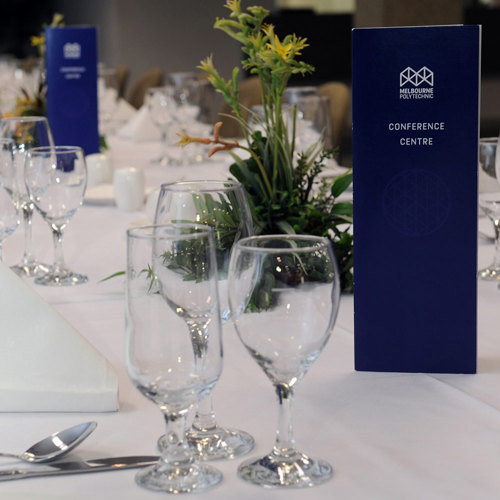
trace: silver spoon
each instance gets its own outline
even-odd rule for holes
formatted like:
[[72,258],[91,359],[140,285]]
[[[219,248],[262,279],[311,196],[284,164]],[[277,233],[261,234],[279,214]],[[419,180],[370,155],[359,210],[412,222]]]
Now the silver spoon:
[[52,461],[64,455],[78,445],[92,433],[97,426],[97,422],[92,421],[76,425],[67,429],[55,433],[33,445],[20,455],[9,453],[0,453],[0,457],[7,457],[16,458],[25,461],[35,463],[39,463]]

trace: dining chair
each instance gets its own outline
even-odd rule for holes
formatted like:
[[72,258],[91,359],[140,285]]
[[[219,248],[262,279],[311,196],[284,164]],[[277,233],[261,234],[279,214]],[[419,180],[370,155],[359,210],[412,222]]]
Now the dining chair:
[[138,110],[143,104],[146,91],[149,88],[160,86],[163,84],[164,78],[164,74],[162,70],[158,68],[153,68],[142,75],[134,82],[127,96],[127,101]]
[[127,85],[130,73],[130,69],[127,65],[121,64],[116,67],[116,69],[118,80],[118,93],[120,98],[124,98],[125,94],[125,90]]

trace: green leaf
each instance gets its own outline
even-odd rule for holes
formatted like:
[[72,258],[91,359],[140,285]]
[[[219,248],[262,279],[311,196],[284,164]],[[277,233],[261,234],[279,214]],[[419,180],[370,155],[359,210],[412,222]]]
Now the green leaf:
[[351,170],[346,173],[338,177],[334,182],[331,188],[331,193],[333,197],[337,198],[341,194],[351,185],[353,176]]
[[99,283],[101,283],[103,282],[119,276],[122,276],[126,274],[126,271],[121,271],[114,273],[100,280]]
[[276,226],[282,231],[286,234],[295,234],[295,232],[292,226],[287,222],[283,220],[276,222]]
[[353,207],[352,202],[338,202],[333,206],[331,210],[331,214],[335,215],[339,215],[352,216],[353,212]]

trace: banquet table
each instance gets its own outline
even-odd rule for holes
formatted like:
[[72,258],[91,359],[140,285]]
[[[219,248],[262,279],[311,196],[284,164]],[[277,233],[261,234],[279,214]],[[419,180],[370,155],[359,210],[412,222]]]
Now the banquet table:
[[[298,388],[293,407],[294,429],[298,447],[312,456],[328,460],[334,468],[333,478],[325,484],[308,490],[287,490],[263,489],[240,480],[236,475],[237,467],[244,457],[212,463],[224,474],[223,482],[212,490],[198,495],[207,499],[349,499],[427,499],[500,499],[500,291],[495,283],[478,281],[478,374],[468,375],[355,372],[353,355],[353,295],[343,295],[335,328],[331,339]],[[69,458],[90,459],[100,457],[157,454],[156,441],[165,429],[159,409],[135,389],[127,375],[124,358],[124,277],[99,282],[102,278],[125,268],[125,230],[132,226],[150,223],[146,211],[122,212],[109,200],[85,202],[68,225],[64,245],[66,262],[70,268],[88,275],[89,283],[75,287],[55,288],[38,286],[27,280],[31,287],[72,324],[107,358],[117,372],[119,380],[119,411],[106,413],[0,413],[0,451],[21,452],[40,438],[60,429],[88,420],[98,421],[98,428]],[[249,456],[259,456],[269,451],[273,443],[278,411],[273,390],[269,381],[239,341],[232,325],[228,323],[223,326],[224,352],[224,371],[212,394],[219,424],[242,429],[254,435],[256,446]],[[16,500],[113,499],[157,499],[163,494],[142,489],[134,483],[135,469],[109,472],[30,479],[0,483],[0,499]],[[112,136],[110,154],[114,168],[133,166],[144,169],[149,191],[163,183],[183,179],[223,179],[228,177],[228,162],[216,158],[198,164],[179,167],[161,167],[150,162],[160,152],[157,142],[138,143]],[[38,215],[33,222],[37,257],[49,262],[53,257],[50,230]],[[10,265],[20,258],[23,244],[22,230],[17,230],[4,244],[4,261]],[[483,267],[492,259],[492,242],[478,238],[478,264]],[[9,459],[2,459],[1,468],[20,465]]]

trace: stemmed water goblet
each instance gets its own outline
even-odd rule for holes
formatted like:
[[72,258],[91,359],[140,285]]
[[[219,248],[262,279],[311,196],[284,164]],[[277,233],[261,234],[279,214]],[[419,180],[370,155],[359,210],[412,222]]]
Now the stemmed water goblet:
[[239,466],[238,474],[242,479],[258,485],[270,487],[307,487],[322,484],[332,476],[332,468],[327,462],[311,458],[297,450],[292,432],[291,413],[292,398],[298,384],[321,352],[332,333],[340,298],[339,274],[330,242],[325,238],[302,235],[271,235],[249,237],[236,242],[232,252],[229,273],[229,300],[232,318],[238,335],[243,344],[271,381],[278,397],[279,407],[279,417],[275,443],[271,452],[263,457],[250,459]]
[[14,165],[13,148],[13,139],[0,139],[0,263],[2,260],[2,247],[4,239],[14,232],[20,223],[20,213],[19,198]]
[[152,161],[161,165],[171,165],[172,159],[169,153],[169,148],[168,135],[170,127],[173,122],[173,116],[175,112],[175,103],[173,99],[173,89],[167,85],[162,87],[154,87],[147,89],[145,98],[149,113],[154,124],[159,128],[161,135],[162,152],[159,158]]
[[220,375],[222,366],[222,347],[217,288],[217,273],[213,232],[208,226],[187,224],[136,227],[127,231],[126,344],[126,365],[129,376],[138,390],[162,409],[166,425],[165,445],[158,463],[136,474],[136,483],[147,488],[172,493],[200,492],[212,487],[221,481],[222,475],[217,469],[197,462],[185,440],[186,417],[190,408],[214,386]]
[[[187,222],[203,223],[213,228],[215,240],[220,296],[221,319],[223,323],[229,319],[230,314],[227,296],[227,274],[231,249],[236,241],[253,233],[251,214],[243,187],[235,181],[213,181],[189,181],[166,184],[162,185],[158,200],[155,218],[155,224]],[[207,395],[198,404],[193,423],[187,434],[188,441],[196,450],[201,459],[233,458],[248,452],[253,448],[254,439],[244,431],[218,426],[213,409],[211,395]],[[163,435],[158,442],[161,449],[165,444],[165,438]]]
[[53,146],[53,140],[47,119],[43,117],[31,116],[33,117],[15,117],[3,118],[0,122],[0,137],[14,139],[14,158],[17,181],[24,224],[25,244],[23,257],[20,263],[11,268],[18,274],[31,277],[39,275],[48,271],[49,266],[37,262],[33,254],[32,225],[34,206],[26,190],[24,179],[25,156],[29,149],[35,147]]
[[480,192],[478,197],[479,207],[492,222],[494,227],[495,240],[495,250],[493,262],[485,268],[478,270],[478,276],[480,279],[492,281],[500,280],[500,181],[497,177],[496,164],[496,158],[498,154],[498,150],[497,146],[498,142],[498,138],[482,138],[479,142],[479,167],[482,171],[482,175],[487,179],[496,180],[496,191]]
[[53,267],[45,274],[36,278],[35,283],[42,285],[48,285],[63,286],[81,284],[87,282],[87,277],[73,272],[65,266],[62,246],[63,238],[63,233],[70,219],[81,206],[86,188],[87,173],[83,150],[79,147],[73,146],[36,147],[31,149],[26,154],[25,174],[25,184],[31,200],[52,230],[55,256]]

